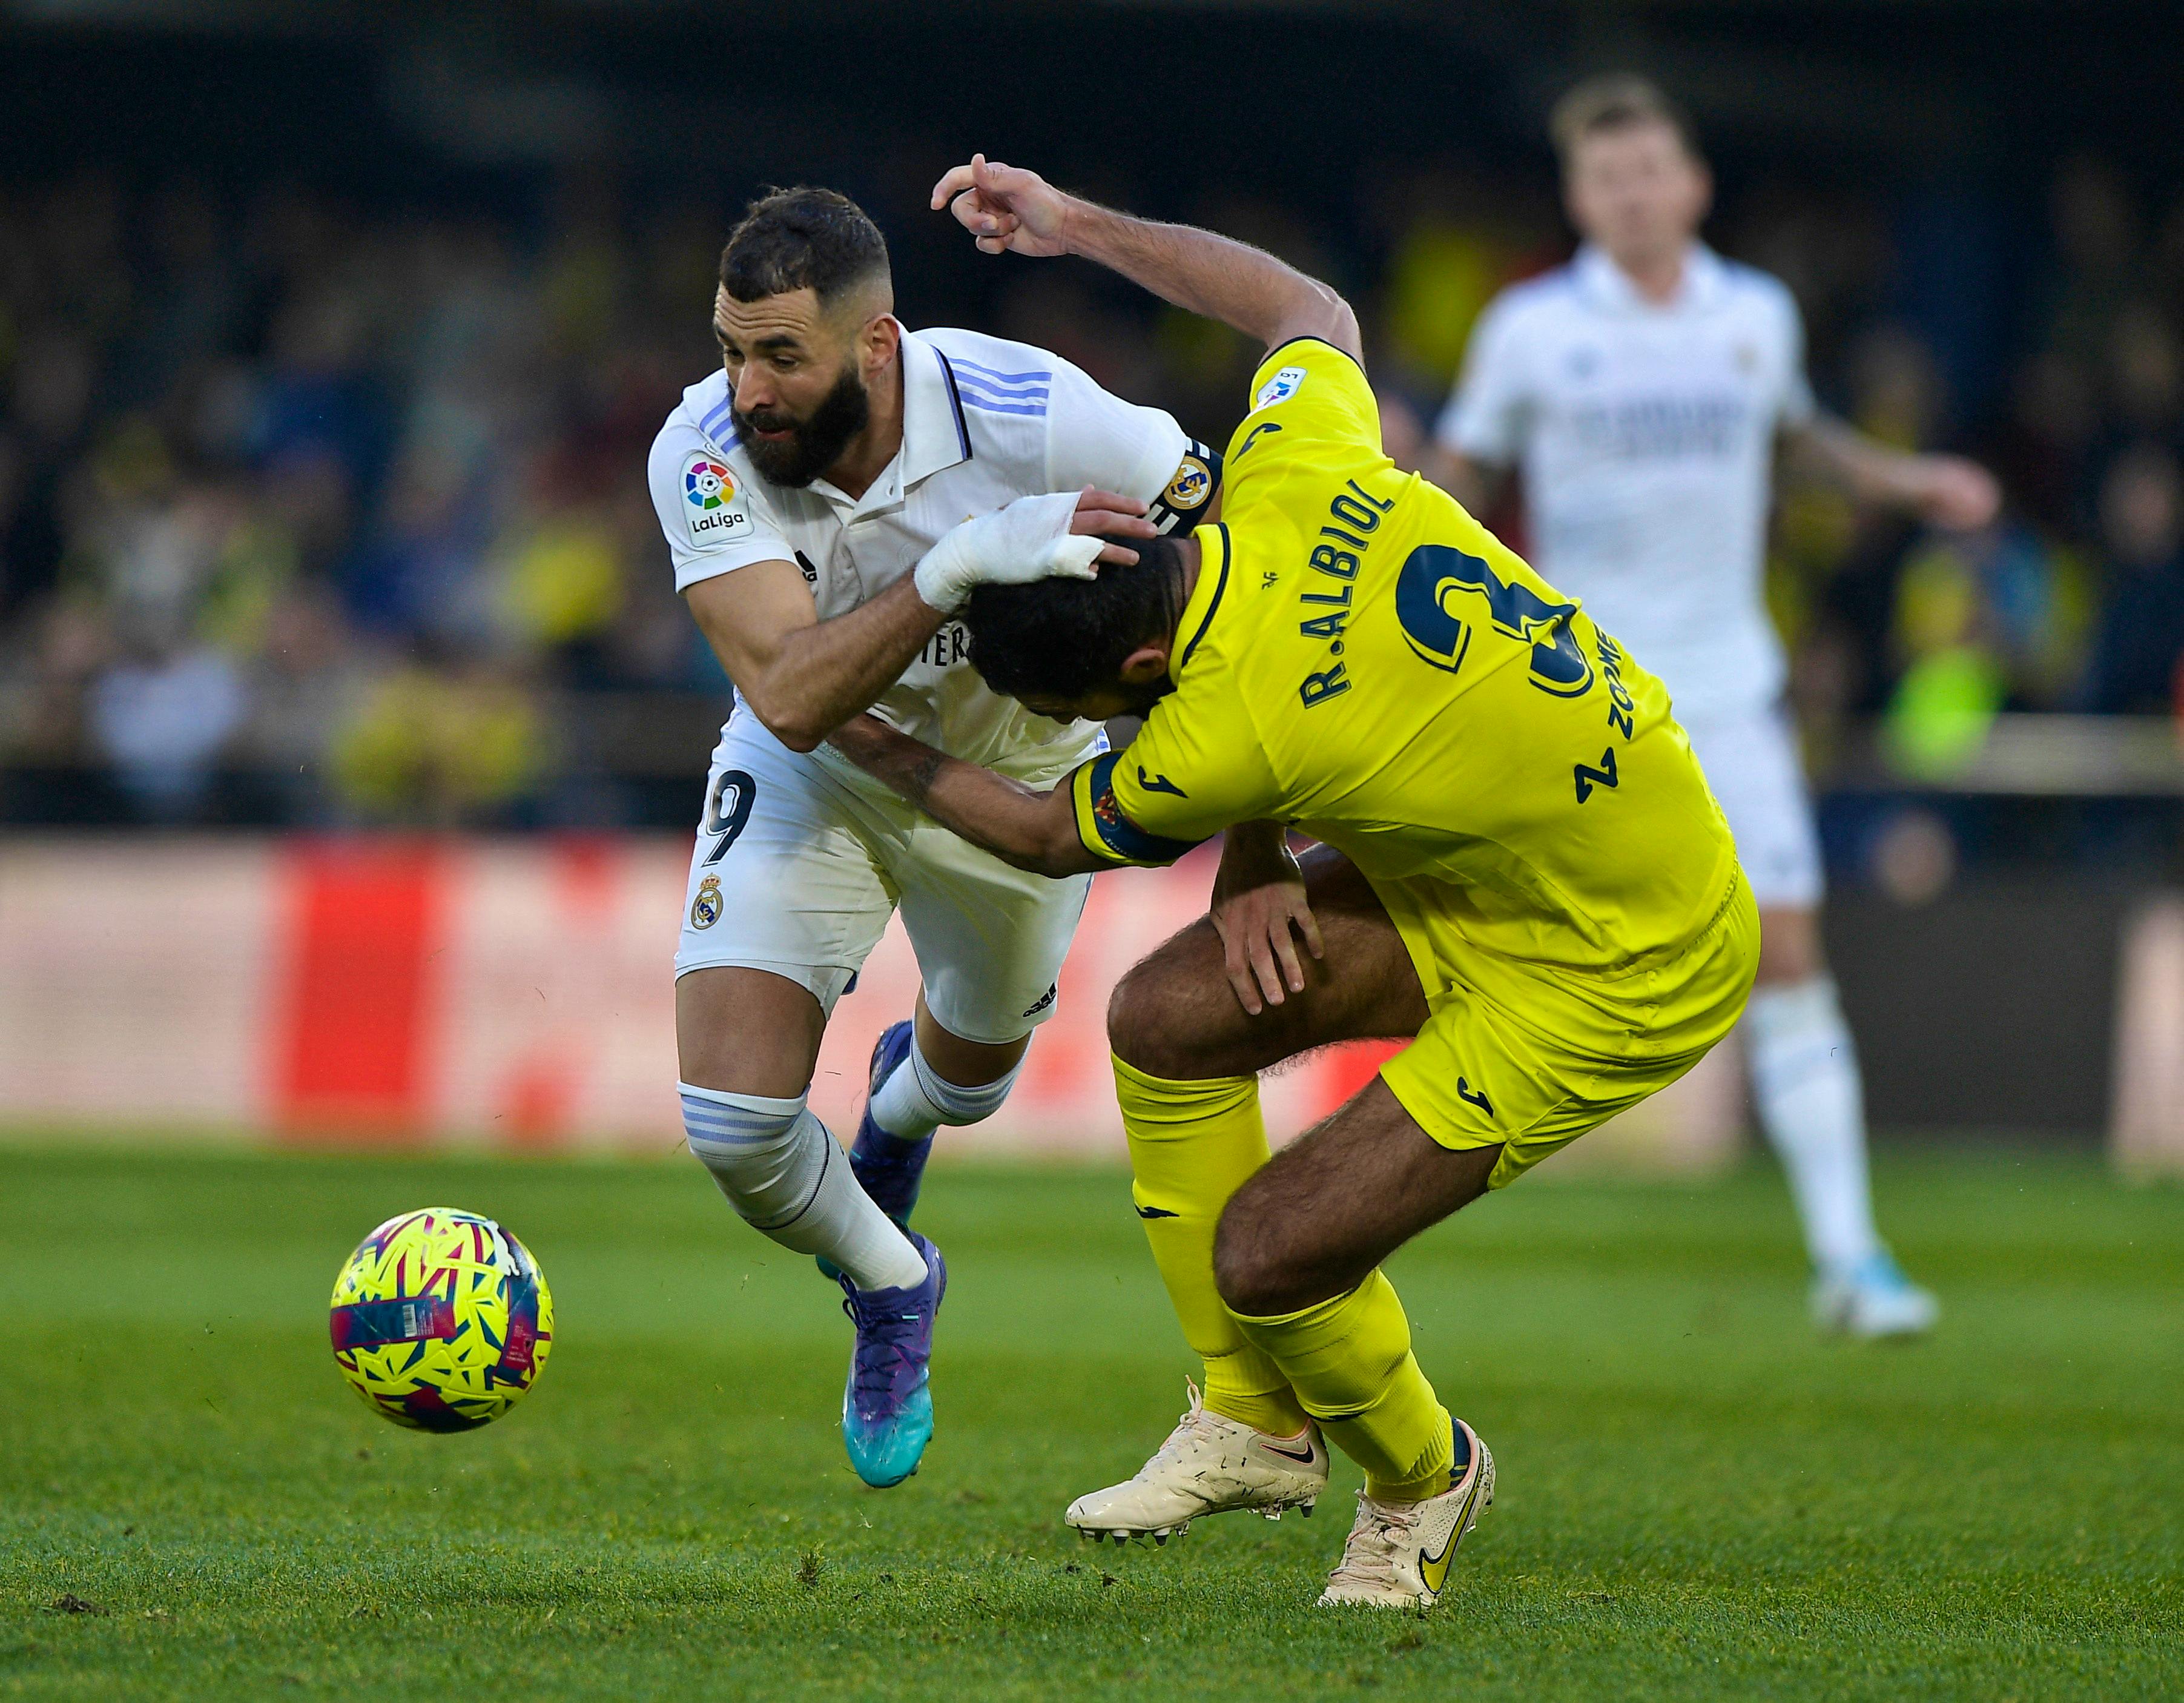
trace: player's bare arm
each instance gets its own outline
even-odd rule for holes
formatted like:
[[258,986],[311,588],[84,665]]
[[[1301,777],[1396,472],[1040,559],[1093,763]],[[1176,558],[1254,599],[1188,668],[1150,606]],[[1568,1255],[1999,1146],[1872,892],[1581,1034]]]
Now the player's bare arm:
[[861,716],[835,730],[827,741],[843,755],[953,832],[1016,867],[1054,878],[1092,872],[1112,867],[1085,848],[1078,833],[1073,805],[1067,784],[1042,792],[975,764],[955,759],[870,716]]
[[[690,609],[743,697],[768,729],[793,751],[811,751],[840,724],[869,707],[900,675],[954,611],[930,603],[914,577],[905,577],[865,605],[823,622],[800,568],[787,561],[765,561],[698,582],[685,593]],[[1068,531],[1078,536],[1154,536],[1143,502],[1122,494],[1089,489],[1079,494]],[[1125,561],[1134,553],[1112,544],[1103,546],[1097,561]]]
[[1308,902],[1303,874],[1288,845],[1286,828],[1272,821],[1237,824],[1228,829],[1210,902],[1209,917],[1223,944],[1225,974],[1245,1013],[1256,1017],[1305,987],[1305,970],[1296,946],[1300,936],[1314,959],[1324,957],[1321,931]]
[[822,622],[800,569],[788,561],[765,561],[696,583],[684,594],[691,611],[744,700],[765,725],[792,751],[812,751],[834,726],[866,708],[900,675],[949,616],[923,602],[907,578],[849,613]]
[[1261,250],[1207,231],[1140,219],[1066,193],[1030,170],[990,161],[980,154],[944,175],[933,191],[933,208],[949,207],[984,252],[1044,256],[1070,254],[1101,264],[1188,311],[1222,321],[1271,347],[1299,337],[1318,337],[1362,360],[1362,343],[1355,315],[1338,293]]
[[1990,523],[2000,508],[2001,494],[1997,482],[1986,469],[1964,457],[1900,452],[1875,440],[1840,420],[1821,414],[1784,433],[1792,464],[1839,483],[1861,500],[1904,509],[1939,527],[1962,531]]

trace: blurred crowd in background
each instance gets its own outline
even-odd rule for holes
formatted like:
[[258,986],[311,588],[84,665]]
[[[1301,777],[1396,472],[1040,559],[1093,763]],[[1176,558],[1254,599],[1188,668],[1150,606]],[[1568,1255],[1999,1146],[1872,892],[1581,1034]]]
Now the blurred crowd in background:
[[599,813],[599,801],[556,796],[577,726],[556,697],[605,689],[722,690],[674,592],[641,472],[646,447],[678,391],[712,360],[705,314],[719,232],[695,226],[626,229],[611,215],[572,207],[552,243],[532,248],[491,220],[365,216],[302,193],[229,207],[184,187],[136,196],[96,178],[0,207],[0,723],[17,819],[488,822]]
[[[707,322],[715,260],[733,207],[653,207],[591,178],[565,186],[546,218],[359,209],[294,188],[236,198],[93,176],[0,194],[0,818],[19,823],[554,824],[683,821],[727,687],[680,606],[642,477],[645,449],[667,409],[716,360]],[[1782,276],[1804,305],[1814,382],[1826,405],[1892,444],[1966,449],[1996,467],[2009,493],[2003,520],[1976,536],[1938,536],[1808,484],[1784,487],[1769,593],[1794,658],[1792,693],[1822,767],[1847,729],[1879,717],[1906,764],[1946,758],[1947,729],[1997,709],[2176,715],[2184,634],[2184,202],[2157,205],[2098,158],[2058,166],[2012,281],[1962,287],[1969,245],[1899,206],[1778,186],[1726,201],[1709,234],[1725,252]],[[1211,202],[1195,213],[1340,282],[1359,305],[1398,459],[1438,411],[1476,313],[1494,291],[1567,254],[1551,186],[1446,170],[1386,187],[1346,230],[1311,227],[1277,204]],[[1123,395],[1162,404],[1217,443],[1238,416],[1252,354],[1226,332],[1106,288],[1079,270],[1011,263],[980,303],[905,299],[911,323],[961,321],[1054,349]],[[942,222],[911,205],[873,207],[900,252],[948,241]],[[1494,517],[1521,540],[1521,511]]]

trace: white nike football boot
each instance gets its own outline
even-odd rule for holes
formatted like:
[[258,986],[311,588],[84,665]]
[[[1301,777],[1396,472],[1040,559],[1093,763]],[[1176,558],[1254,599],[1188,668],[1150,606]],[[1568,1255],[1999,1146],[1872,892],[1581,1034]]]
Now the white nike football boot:
[[1094,1542],[1110,1535],[1120,1544],[1134,1537],[1150,1537],[1159,1545],[1186,1531],[1193,1519],[1220,1512],[1249,1510],[1276,1521],[1290,1506],[1308,1516],[1329,1482],[1330,1456],[1315,1425],[1292,1439],[1274,1438],[1206,1410],[1199,1388],[1188,1380],[1189,1407],[1164,1443],[1133,1478],[1079,1498],[1067,1508],[1065,1522]]
[[1358,1604],[1396,1608],[1430,1607],[1439,1598],[1463,1535],[1474,1527],[1479,1510],[1493,1502],[1495,1468],[1491,1453],[1469,1427],[1459,1419],[1454,1422],[1470,1443],[1470,1464],[1446,1492],[1416,1503],[1385,1504],[1358,1492],[1358,1511],[1339,1566],[1332,1572],[1318,1605]]
[[1933,1294],[1908,1280],[1891,1255],[1883,1250],[1851,1268],[1823,1272],[1814,1280],[1810,1298],[1814,1321],[1821,1329],[1839,1331],[1856,1337],[1870,1340],[1919,1335],[1932,1329],[1939,1318],[1939,1304]]

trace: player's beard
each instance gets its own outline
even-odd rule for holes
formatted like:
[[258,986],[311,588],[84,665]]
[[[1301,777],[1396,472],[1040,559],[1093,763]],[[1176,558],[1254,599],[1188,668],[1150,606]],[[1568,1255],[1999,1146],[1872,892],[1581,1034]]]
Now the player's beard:
[[[732,417],[742,445],[761,476],[774,485],[805,488],[837,461],[851,440],[869,423],[869,398],[854,365],[850,365],[805,420],[800,421],[770,409],[749,416],[732,407]],[[790,435],[772,441],[760,438],[755,428],[778,431],[786,427]]]

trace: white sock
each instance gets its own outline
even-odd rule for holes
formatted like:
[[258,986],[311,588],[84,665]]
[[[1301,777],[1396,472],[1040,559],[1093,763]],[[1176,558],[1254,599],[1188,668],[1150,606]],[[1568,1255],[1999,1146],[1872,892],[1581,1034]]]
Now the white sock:
[[788,1099],[738,1094],[679,1084],[688,1148],[706,1167],[738,1214],[777,1242],[795,1252],[822,1256],[841,1269],[860,1291],[922,1284],[927,1276],[926,1261],[904,1233],[874,1204],[857,1181],[845,1155],[822,1121],[807,1110],[804,1097]]
[[1022,1069],[1022,1058],[1006,1075],[992,1083],[970,1087],[956,1085],[939,1076],[925,1058],[913,1035],[912,1047],[903,1064],[892,1072],[870,1104],[871,1116],[878,1127],[904,1142],[916,1142],[930,1136],[940,1125],[961,1126],[983,1121],[1003,1103]]
[[1823,1270],[1843,1270],[1858,1265],[1881,1249],[1873,1219],[1868,1173],[1862,1090],[1854,1045],[1843,1019],[1832,979],[1823,974],[1795,985],[1763,986],[1751,995],[1746,1015],[1747,1052],[1761,1122],[1786,1169],[1812,1259]]

